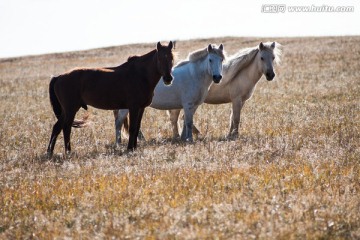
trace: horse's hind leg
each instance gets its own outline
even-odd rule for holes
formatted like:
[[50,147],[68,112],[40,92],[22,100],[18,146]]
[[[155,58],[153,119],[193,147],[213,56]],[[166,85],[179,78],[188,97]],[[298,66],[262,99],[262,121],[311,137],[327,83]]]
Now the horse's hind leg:
[[55,145],[57,138],[60,133],[62,129],[62,122],[59,118],[55,124],[54,124],[50,140],[47,150],[47,154],[49,158],[52,156]]
[[137,141],[139,134],[141,126],[141,123],[143,115],[145,109],[144,108],[140,108],[138,115],[137,125],[135,126],[137,126],[136,133],[135,148],[137,147]]
[[63,126],[64,143],[65,145],[65,153],[68,154],[71,152],[71,148],[70,139],[72,124],[74,120],[76,114],[76,110],[74,113],[70,113],[65,116],[67,116]]
[[241,110],[243,106],[243,101],[242,103],[241,99],[234,99],[232,102],[232,111],[230,119],[230,128],[229,133],[227,137],[230,138],[234,138],[238,137],[239,133],[240,117]]
[[[130,111],[126,109],[122,109],[120,110],[116,110],[114,111],[115,123],[115,132],[116,136],[115,143],[117,145],[121,143],[121,130],[122,126],[126,120],[127,116],[129,112]],[[125,130],[128,131],[128,129]]]
[[170,116],[170,120],[172,125],[173,135],[173,139],[176,139],[180,137],[178,129],[178,121],[179,115],[181,110],[179,109],[174,109],[176,110],[171,110],[167,111],[168,115]]
[[187,141],[192,142],[193,140],[192,131],[193,121],[193,117],[195,112],[197,108],[197,106],[195,106],[189,105],[188,107],[184,108],[184,127],[183,132],[181,138],[183,141]]

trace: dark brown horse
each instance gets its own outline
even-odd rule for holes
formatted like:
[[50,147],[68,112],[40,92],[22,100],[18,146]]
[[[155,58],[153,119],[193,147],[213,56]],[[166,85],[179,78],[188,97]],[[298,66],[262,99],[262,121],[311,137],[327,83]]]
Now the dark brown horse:
[[172,82],[171,70],[173,65],[172,42],[167,46],[162,46],[159,41],[156,49],[142,56],[129,57],[128,61],[117,67],[110,68],[78,69],[74,70],[51,79],[49,87],[50,99],[54,112],[58,120],[53,127],[51,136],[47,151],[49,157],[52,156],[57,137],[62,130],[64,135],[65,149],[66,153],[71,152],[70,141],[71,127],[82,127],[84,122],[74,120],[77,111],[82,107],[87,110],[87,105],[106,110],[125,109],[130,109],[130,135],[128,145],[128,150],[134,150],[137,146],[137,138],[144,110],[152,101],[154,89],[161,77],[163,77],[164,83],[168,85]]

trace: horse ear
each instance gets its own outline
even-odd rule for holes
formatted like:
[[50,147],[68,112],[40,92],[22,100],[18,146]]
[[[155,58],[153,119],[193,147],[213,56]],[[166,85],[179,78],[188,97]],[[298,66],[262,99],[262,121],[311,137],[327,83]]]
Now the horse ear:
[[262,42],[260,42],[259,47],[260,50],[263,50],[264,46]]
[[171,40],[168,45],[168,49],[169,47],[170,51],[173,47],[173,42]]
[[271,44],[271,48],[274,49],[275,47],[275,42],[274,42]]
[[211,44],[209,44],[207,49],[209,53],[212,49],[213,49]]
[[219,49],[221,50],[225,49],[224,48],[223,44],[220,44]]
[[162,46],[160,42],[158,42],[157,45],[157,50],[161,50],[160,49]]

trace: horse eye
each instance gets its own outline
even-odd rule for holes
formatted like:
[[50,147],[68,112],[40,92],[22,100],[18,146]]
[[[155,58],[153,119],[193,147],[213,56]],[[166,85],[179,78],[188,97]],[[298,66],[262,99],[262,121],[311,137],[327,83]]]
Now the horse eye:
[[262,56],[261,58],[262,62],[264,59]]
[[209,59],[210,64],[212,61],[212,59]]
[[274,60],[275,58],[276,57],[271,58]]

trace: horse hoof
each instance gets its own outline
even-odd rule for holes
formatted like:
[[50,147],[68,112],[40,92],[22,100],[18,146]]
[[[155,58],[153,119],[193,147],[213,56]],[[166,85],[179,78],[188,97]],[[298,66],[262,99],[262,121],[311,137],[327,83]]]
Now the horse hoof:
[[234,140],[238,138],[239,136],[239,134],[237,133],[230,133],[232,134],[228,134],[226,137],[227,140]]
[[66,160],[67,159],[70,159],[76,156],[76,153],[71,151],[66,151],[64,156]]
[[171,143],[180,143],[182,141],[180,137],[181,136],[176,136],[178,137],[172,137],[171,139]]
[[129,152],[133,152],[137,149],[134,147],[128,147],[127,150]]
[[53,155],[53,153],[51,152],[47,152],[46,154],[46,158],[49,159],[51,159]]
[[139,133],[138,137],[138,141],[146,141],[146,140],[143,134],[141,133]]

